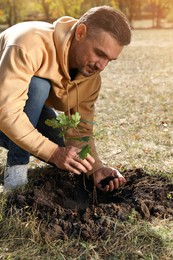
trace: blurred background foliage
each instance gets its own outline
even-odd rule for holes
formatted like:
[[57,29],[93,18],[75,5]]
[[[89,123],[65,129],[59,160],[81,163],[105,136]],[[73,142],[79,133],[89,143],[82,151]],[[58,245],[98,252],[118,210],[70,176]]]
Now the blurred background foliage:
[[[173,23],[173,0],[72,0],[28,0],[0,0],[0,25],[11,26],[19,22],[33,20],[40,20],[49,22],[53,22],[58,18],[65,15],[74,17],[78,18],[86,11],[90,8],[96,6],[105,5],[109,5],[113,7],[117,8],[124,12],[127,16],[133,28],[134,27],[135,21],[150,20],[152,28],[160,28],[164,27],[165,21],[168,23]],[[162,22],[164,19],[164,25]]]

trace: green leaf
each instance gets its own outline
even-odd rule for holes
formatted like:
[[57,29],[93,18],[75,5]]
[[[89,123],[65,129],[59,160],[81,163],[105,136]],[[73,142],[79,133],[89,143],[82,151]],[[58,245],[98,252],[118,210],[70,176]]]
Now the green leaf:
[[79,113],[77,112],[71,116],[71,121],[74,128],[78,127],[77,126],[80,122],[81,117]]
[[90,138],[89,136],[84,136],[86,137],[80,137],[68,138],[66,139],[79,141],[82,142],[88,142]]
[[58,124],[62,127],[68,126],[69,128],[70,122],[71,121],[69,117],[62,113],[59,113],[56,118],[56,120],[60,123]]
[[79,157],[83,160],[85,159],[88,153],[91,154],[91,149],[89,145],[85,145],[79,153]]
[[61,126],[58,121],[54,118],[55,119],[49,119],[45,120],[45,124],[52,127],[53,128],[57,128],[61,127]]
[[80,119],[81,117],[77,111],[75,114],[74,114],[70,117],[62,113],[58,114],[56,118],[56,119],[61,127],[66,128],[66,130],[70,128],[76,128],[79,123],[80,123]]
[[[52,119],[47,119],[45,122],[45,124],[54,128],[60,128],[62,129],[59,134],[59,137],[64,137],[65,139],[65,134],[69,128],[76,128],[80,122],[81,121],[81,117],[79,113],[77,112],[70,117],[66,115],[63,113],[59,113],[56,118]],[[85,159],[88,153],[91,153],[91,149],[89,145],[85,145],[82,149],[79,154],[79,156],[81,159]],[[89,136],[79,137],[71,138],[68,139],[70,139],[77,140],[81,142],[88,142],[90,138]]]
[[80,141],[81,142],[82,141],[81,137],[77,137],[71,138],[73,137],[70,137],[65,139],[70,140]]
[[81,141],[86,142],[88,142],[90,138],[89,136],[84,136],[86,137],[81,137]]
[[61,131],[58,135],[60,137],[64,137],[65,133],[65,131]]

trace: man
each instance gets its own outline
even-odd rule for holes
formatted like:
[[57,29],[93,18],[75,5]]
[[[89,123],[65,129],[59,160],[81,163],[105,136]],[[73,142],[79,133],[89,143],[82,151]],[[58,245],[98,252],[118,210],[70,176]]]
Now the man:
[[[0,145],[8,149],[7,160],[7,164],[4,171],[4,189],[8,191],[24,185],[28,182],[27,175],[27,166],[30,154],[35,156],[62,169],[67,170],[75,174],[85,173],[92,178],[96,187],[105,192],[114,190],[124,183],[125,179],[116,169],[105,167],[98,157],[94,143],[92,122],[94,115],[94,104],[97,99],[101,84],[100,71],[101,73],[109,62],[117,59],[124,46],[130,43],[131,36],[130,27],[126,18],[122,13],[108,6],[94,7],[88,11],[79,20],[69,17],[63,17],[57,20],[53,25],[45,22],[26,22],[15,25],[0,34]],[[46,120],[57,116],[53,109],[63,112],[70,116],[77,111],[81,114],[82,121],[79,126],[81,136],[90,136],[89,144],[91,151],[84,160],[80,159],[78,155],[82,144],[74,139],[75,133],[73,129],[67,132],[66,145],[58,136],[58,131],[49,127],[45,123]],[[101,186],[100,181],[110,176],[115,178],[108,183],[105,187]]]

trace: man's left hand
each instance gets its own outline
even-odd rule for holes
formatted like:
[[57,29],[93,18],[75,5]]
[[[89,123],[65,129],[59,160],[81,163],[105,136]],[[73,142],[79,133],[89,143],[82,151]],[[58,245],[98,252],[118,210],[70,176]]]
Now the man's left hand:
[[93,173],[93,178],[94,184],[96,187],[104,192],[113,191],[113,190],[118,188],[126,182],[125,178],[122,175],[119,171],[113,168],[107,167],[103,167]]

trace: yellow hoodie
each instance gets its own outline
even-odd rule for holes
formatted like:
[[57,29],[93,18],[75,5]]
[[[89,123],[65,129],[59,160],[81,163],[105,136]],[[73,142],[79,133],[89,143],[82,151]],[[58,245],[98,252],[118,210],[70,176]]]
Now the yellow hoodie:
[[[40,133],[33,126],[26,115],[23,111],[27,98],[28,89],[31,78],[34,76],[42,77],[51,80],[52,86],[47,102],[46,100],[47,105],[59,111],[63,111],[67,114],[73,114],[78,111],[85,123],[80,123],[80,128],[81,136],[90,136],[90,140],[88,144],[91,146],[92,155],[96,161],[92,170],[89,174],[103,166],[98,157],[94,143],[93,132],[93,125],[86,121],[92,122],[94,115],[94,104],[98,96],[101,84],[100,74],[96,73],[90,77],[85,77],[78,73],[74,80],[71,80],[68,67],[68,53],[71,41],[75,31],[76,19],[69,17],[62,17],[53,24],[42,22],[26,22],[15,25],[9,28],[0,34],[0,130],[6,134],[15,143],[32,154],[48,162],[58,145],[49,140]],[[81,147],[83,143],[68,139],[75,136],[77,131],[71,130],[67,134],[68,140],[66,145],[72,145],[77,147]]]

